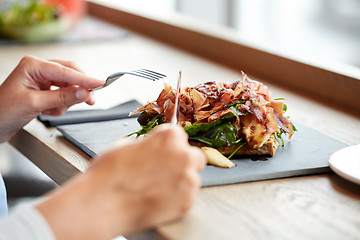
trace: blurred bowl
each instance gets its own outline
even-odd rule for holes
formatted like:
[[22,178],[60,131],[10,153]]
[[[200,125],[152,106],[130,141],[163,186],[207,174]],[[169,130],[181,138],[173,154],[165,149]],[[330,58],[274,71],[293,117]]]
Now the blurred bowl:
[[70,26],[70,20],[64,17],[50,21],[29,25],[22,25],[0,26],[0,34],[4,37],[10,39],[18,40],[22,42],[32,43],[49,41],[58,39],[62,36],[69,30]]

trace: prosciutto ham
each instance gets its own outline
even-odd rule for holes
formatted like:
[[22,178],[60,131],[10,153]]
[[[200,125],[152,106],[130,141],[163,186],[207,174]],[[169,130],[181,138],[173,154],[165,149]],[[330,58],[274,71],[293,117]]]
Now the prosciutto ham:
[[[267,87],[260,82],[251,80],[247,75],[243,73],[240,79],[234,83],[212,82],[208,82],[192,87],[181,88],[179,106],[180,106],[179,119],[178,123],[183,127],[200,123],[211,123],[216,121],[228,113],[233,113],[236,117],[235,126],[238,130],[239,137],[245,137],[249,145],[254,149],[260,148],[274,133],[281,131],[287,133],[290,139],[293,133],[292,123],[284,116],[284,102],[280,100],[273,100],[270,95]],[[150,102],[131,113],[131,115],[145,112],[150,115],[161,115],[163,122],[167,123],[171,121],[171,117],[174,110],[174,106],[176,90],[165,84],[164,88],[160,94],[156,101]]]

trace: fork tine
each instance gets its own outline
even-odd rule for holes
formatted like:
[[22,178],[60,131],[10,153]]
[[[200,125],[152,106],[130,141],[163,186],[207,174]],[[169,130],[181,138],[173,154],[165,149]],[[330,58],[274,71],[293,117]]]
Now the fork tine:
[[160,79],[156,78],[155,78],[151,76],[144,75],[143,73],[131,72],[127,72],[126,74],[134,75],[135,76],[148,79],[153,81],[158,80]]
[[138,74],[138,75],[150,78],[154,80],[158,80],[160,79],[156,76],[152,74],[150,74],[146,72],[139,70],[134,70],[131,72]]
[[133,72],[150,77],[156,80],[158,80],[164,77],[166,77],[165,75],[158,73],[156,73],[156,72],[144,69],[137,69],[139,70],[134,70]]
[[143,71],[151,73],[160,77],[166,77],[166,75],[150,70],[146,69],[141,69],[139,70],[143,70]]
[[155,81],[155,80],[159,80],[159,78],[153,76],[148,74],[137,71],[133,71],[128,73],[134,75],[141,77],[149,79]]
[[134,71],[136,71],[140,73],[150,75],[155,77],[158,78],[167,77],[164,75],[150,70],[144,69],[137,69]]
[[111,74],[106,80],[105,84],[102,86],[92,89],[93,91],[101,89],[109,85],[125,74],[128,74],[144,78],[154,81],[166,77],[166,75],[149,70],[145,69],[137,69],[139,70],[134,70],[126,72],[119,72]]

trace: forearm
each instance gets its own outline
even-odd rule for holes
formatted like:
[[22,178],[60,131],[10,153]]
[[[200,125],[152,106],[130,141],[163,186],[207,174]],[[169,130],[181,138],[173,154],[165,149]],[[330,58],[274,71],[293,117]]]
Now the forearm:
[[105,188],[109,187],[95,174],[87,173],[77,177],[69,184],[65,185],[62,189],[52,193],[48,196],[47,200],[37,205],[36,207],[50,225],[57,239],[110,239],[115,237],[115,236],[128,233],[126,229],[128,222],[126,218],[130,215],[131,205],[126,203],[126,197],[115,196],[113,190]]
[[132,224],[137,221],[133,219],[140,214],[134,213],[142,210],[135,202],[123,194],[121,190],[115,188],[102,185],[106,180],[100,178],[107,178],[106,174],[91,174],[82,175],[77,177],[61,189],[58,189],[47,196],[36,204],[29,206],[23,206],[11,213],[9,217],[0,218],[0,240],[4,239],[42,239],[46,240],[53,239],[111,239],[119,235],[131,233],[140,229],[138,225]]

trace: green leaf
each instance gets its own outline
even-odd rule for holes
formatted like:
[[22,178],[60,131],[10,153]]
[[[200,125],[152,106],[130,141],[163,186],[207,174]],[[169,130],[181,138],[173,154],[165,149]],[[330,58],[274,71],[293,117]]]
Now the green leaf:
[[202,143],[208,146],[212,146],[212,140],[207,138],[208,137],[200,136],[192,136],[194,137],[189,137],[189,141],[197,141]]
[[283,104],[283,111],[286,112],[287,110],[287,105],[285,104]]
[[[286,112],[287,111],[287,107],[285,103],[283,105],[283,111]],[[281,100],[285,100],[285,98],[275,98],[277,99],[273,99],[277,101]]]
[[291,123],[292,125],[293,131],[297,131],[297,129],[293,123]]
[[284,140],[282,136],[283,132],[281,131],[277,132],[275,134],[276,139],[283,148],[285,145],[285,144]]
[[190,137],[194,137],[198,135],[206,132],[210,130],[209,129],[216,126],[222,122],[214,122],[212,123],[201,123],[189,126],[184,127],[184,129]]
[[244,116],[249,114],[249,112],[242,112],[236,107],[240,104],[245,104],[246,100],[238,100],[233,102],[227,106],[225,107],[233,111],[236,115],[240,116]]
[[239,110],[236,106],[232,106],[228,108],[239,116],[243,116],[248,114],[250,113],[244,113]]
[[200,123],[193,125],[184,127],[184,129],[188,134],[191,137],[204,133],[208,132],[210,129],[215,127],[225,122],[232,122],[235,120],[235,116],[234,113],[228,113],[216,121],[211,123]]
[[229,155],[228,159],[230,159],[234,156],[236,152],[238,152],[240,148],[241,148],[247,144],[247,141],[245,140],[240,140],[241,144],[236,148],[234,152]]
[[[201,123],[185,127],[184,128],[188,135],[190,141],[197,141],[202,143],[207,146],[210,146],[215,148],[219,148],[227,146],[232,146],[237,143],[237,128],[232,124],[236,118],[235,113],[231,112],[222,117],[216,121],[212,123]],[[161,115],[156,115],[151,118],[148,116],[143,116],[147,121],[146,125],[141,125],[142,129],[138,131],[128,135],[129,136],[134,135],[134,133],[138,137],[146,134],[155,127],[163,123]]]
[[212,129],[203,136],[207,137],[213,140],[212,143],[212,147],[217,148],[227,147],[230,146],[234,145],[236,140],[237,140],[237,130],[235,126],[229,123],[224,123]]
[[149,121],[148,122],[146,125],[141,125],[142,129],[136,132],[129,134],[128,137],[134,135],[135,133],[137,138],[138,137],[142,135],[145,135],[155,127],[163,123],[161,116],[162,115],[156,115],[153,120]]
[[239,104],[245,104],[246,100],[237,100],[233,102],[226,107],[228,108],[235,107]]
[[235,126],[230,123],[226,122],[219,125],[212,123],[205,123],[193,125],[194,127],[190,126],[183,129],[189,134],[189,141],[198,141],[206,145],[211,147],[218,148],[235,145],[237,138],[237,130]]

